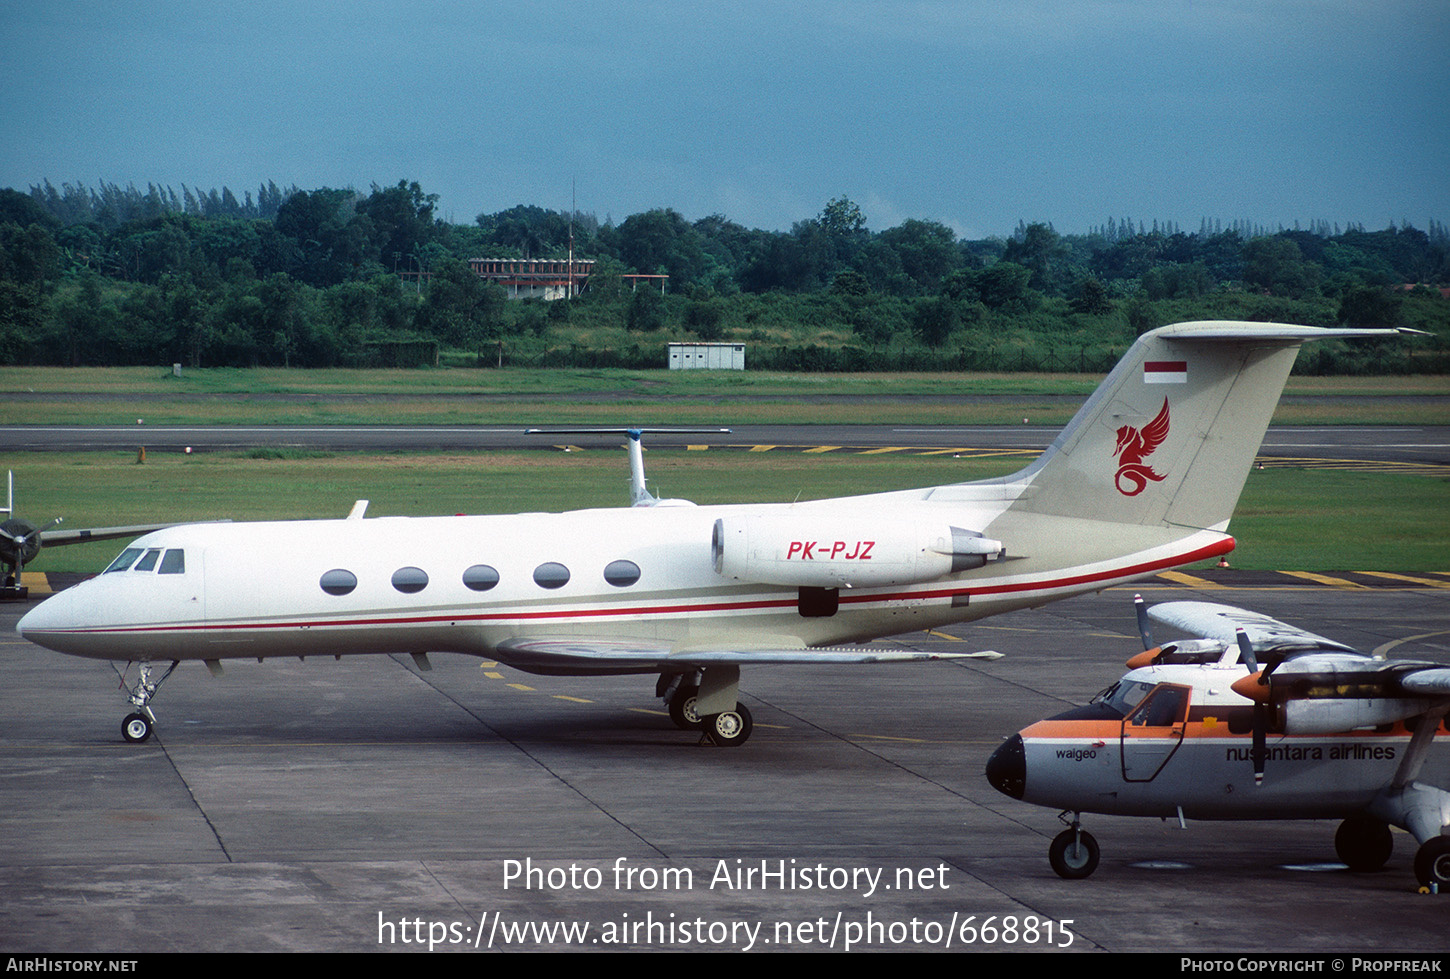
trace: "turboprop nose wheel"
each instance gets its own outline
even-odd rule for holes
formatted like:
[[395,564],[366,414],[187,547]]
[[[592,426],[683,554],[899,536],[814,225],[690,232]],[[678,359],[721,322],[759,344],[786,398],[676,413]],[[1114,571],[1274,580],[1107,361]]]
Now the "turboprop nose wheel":
[[1055,837],[1049,848],[1049,863],[1058,876],[1069,880],[1082,879],[1091,875],[1099,864],[1100,852],[1095,837],[1081,829],[1078,814],[1074,812],[1070,827]]

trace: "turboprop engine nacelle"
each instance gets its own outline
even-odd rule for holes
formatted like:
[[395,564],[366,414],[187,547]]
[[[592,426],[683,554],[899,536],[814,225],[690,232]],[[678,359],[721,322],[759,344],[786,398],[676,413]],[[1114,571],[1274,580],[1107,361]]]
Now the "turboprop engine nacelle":
[[1003,543],[947,524],[853,516],[820,514],[816,515],[770,515],[723,518],[714,523],[712,549],[715,571],[725,577],[752,583],[822,588],[865,587],[927,582],[953,573],[983,566],[989,558],[1003,554]]
[[1415,716],[1425,711],[1425,704],[1419,701],[1400,699],[1345,699],[1341,700],[1304,700],[1290,701],[1284,705],[1284,732],[1291,735],[1336,733],[1388,724]]

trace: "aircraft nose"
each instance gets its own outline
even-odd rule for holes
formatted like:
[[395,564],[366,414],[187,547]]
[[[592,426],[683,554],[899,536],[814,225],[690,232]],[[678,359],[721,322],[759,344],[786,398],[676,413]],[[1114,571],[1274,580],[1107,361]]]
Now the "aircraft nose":
[[1025,789],[1025,752],[1023,740],[1019,734],[1014,734],[995,750],[988,760],[985,771],[989,783],[1000,792],[1016,799],[1022,799]]
[[70,602],[65,591],[47,599],[27,612],[16,624],[16,632],[22,637],[39,645],[55,648],[52,638],[69,620]]

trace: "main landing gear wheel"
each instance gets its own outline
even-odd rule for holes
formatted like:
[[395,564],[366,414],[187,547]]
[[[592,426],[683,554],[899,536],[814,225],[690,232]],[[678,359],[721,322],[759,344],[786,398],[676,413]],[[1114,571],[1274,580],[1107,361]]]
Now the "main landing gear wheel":
[[1370,872],[1382,869],[1389,859],[1393,849],[1393,839],[1389,826],[1383,822],[1370,816],[1360,815],[1347,818],[1342,822],[1335,835],[1335,850],[1340,859],[1354,872]]
[[1450,886],[1450,837],[1438,836],[1430,839],[1420,846],[1416,853],[1414,861],[1414,870],[1419,883],[1427,888],[1433,885],[1442,890]]
[[737,704],[735,710],[709,716],[703,719],[706,734],[715,745],[724,747],[741,745],[748,739],[753,729],[753,720],[749,710],[744,704]]
[[702,725],[702,720],[695,708],[698,697],[698,688],[693,685],[682,684],[675,692],[668,705],[670,718],[677,727],[684,730],[699,730]]
[[1070,828],[1056,836],[1049,847],[1049,861],[1054,871],[1061,877],[1069,880],[1086,878],[1092,874],[1099,863],[1100,851],[1094,837],[1088,832]]
[[142,743],[150,738],[152,731],[152,721],[143,713],[136,712],[128,715],[123,721],[122,728],[123,738],[127,741],[133,743]]

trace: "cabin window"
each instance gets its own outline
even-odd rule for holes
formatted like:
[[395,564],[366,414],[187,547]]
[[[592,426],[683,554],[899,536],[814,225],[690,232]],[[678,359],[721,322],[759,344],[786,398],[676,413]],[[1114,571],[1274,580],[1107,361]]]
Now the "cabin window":
[[162,552],[160,549],[149,549],[135,566],[133,570],[140,572],[149,572],[153,570]]
[[541,588],[555,589],[564,586],[570,579],[570,572],[564,565],[554,562],[547,562],[537,567],[532,578]]
[[638,581],[641,575],[640,567],[630,560],[616,560],[607,565],[603,574],[607,583],[617,587],[624,587],[632,585]]
[[339,596],[349,594],[357,587],[357,577],[349,571],[342,569],[334,569],[323,574],[320,580],[320,585],[323,591],[331,595]]
[[185,568],[184,549],[168,549],[162,559],[158,570],[158,574],[185,574]]
[[394,572],[391,582],[395,589],[406,594],[413,594],[422,591],[427,585],[429,580],[427,574],[419,568],[413,567],[403,567]]
[[490,590],[499,583],[499,574],[493,567],[483,564],[470,566],[463,574],[462,579],[465,586],[471,590],[479,592]]
[[144,549],[138,548],[127,548],[107,567],[103,573],[108,573],[127,570],[136,561],[137,557],[143,553]]

